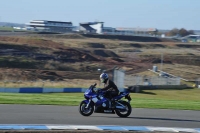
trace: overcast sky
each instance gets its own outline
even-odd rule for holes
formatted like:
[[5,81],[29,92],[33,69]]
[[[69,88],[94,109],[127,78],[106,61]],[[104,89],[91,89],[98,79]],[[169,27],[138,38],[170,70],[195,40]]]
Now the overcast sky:
[[81,22],[101,21],[105,22],[104,26],[109,27],[130,27],[153,28],[163,29],[182,28],[197,30],[200,30],[200,0],[0,0],[0,22],[6,22],[27,23],[31,20],[44,20],[67,21],[71,21],[76,27]]

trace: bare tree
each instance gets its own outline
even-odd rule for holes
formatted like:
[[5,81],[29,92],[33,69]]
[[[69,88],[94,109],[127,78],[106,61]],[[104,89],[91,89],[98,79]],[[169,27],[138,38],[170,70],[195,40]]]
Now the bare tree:
[[165,34],[168,36],[174,36],[178,35],[182,37],[185,36],[189,35],[190,34],[194,34],[194,31],[193,30],[189,30],[189,31],[184,28],[179,29],[175,28],[173,29],[167,33]]
[[178,34],[179,34],[179,29],[175,28],[173,29],[167,33],[167,36],[174,36]]
[[189,33],[186,29],[182,28],[179,30],[179,35],[183,37],[184,36],[190,35],[189,34]]

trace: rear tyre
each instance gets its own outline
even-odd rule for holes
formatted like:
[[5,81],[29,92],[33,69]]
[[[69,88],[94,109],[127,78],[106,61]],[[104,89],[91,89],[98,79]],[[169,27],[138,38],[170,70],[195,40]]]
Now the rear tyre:
[[123,104],[126,108],[126,110],[116,109],[115,110],[116,114],[120,117],[127,117],[131,114],[132,110],[131,106],[128,102],[124,101],[119,101],[119,103]]
[[89,108],[86,108],[87,104],[85,101],[82,101],[79,106],[79,111],[81,115],[85,116],[89,116],[93,113],[94,109],[94,105],[93,107],[91,104],[87,107]]

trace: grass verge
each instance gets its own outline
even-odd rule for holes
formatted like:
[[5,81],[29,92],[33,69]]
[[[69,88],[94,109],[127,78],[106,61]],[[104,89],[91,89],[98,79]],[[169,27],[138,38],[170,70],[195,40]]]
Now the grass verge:
[[[173,109],[194,110],[200,110],[200,89],[188,89],[186,90],[151,90],[145,91],[142,93],[131,93],[131,95],[132,99],[131,104],[133,108],[154,108],[169,109]],[[83,99],[84,101],[83,93],[56,93],[36,94],[29,94],[9,93],[0,93],[0,104],[27,104],[48,105],[64,105],[77,106]]]

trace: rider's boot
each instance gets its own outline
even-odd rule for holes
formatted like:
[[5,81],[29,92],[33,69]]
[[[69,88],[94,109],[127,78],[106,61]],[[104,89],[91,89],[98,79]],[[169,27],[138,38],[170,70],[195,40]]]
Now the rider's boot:
[[109,100],[110,105],[109,103],[110,106],[109,107],[113,109],[114,107],[115,109],[115,101],[113,99]]
[[111,104],[111,108],[115,108],[115,101],[112,101]]

